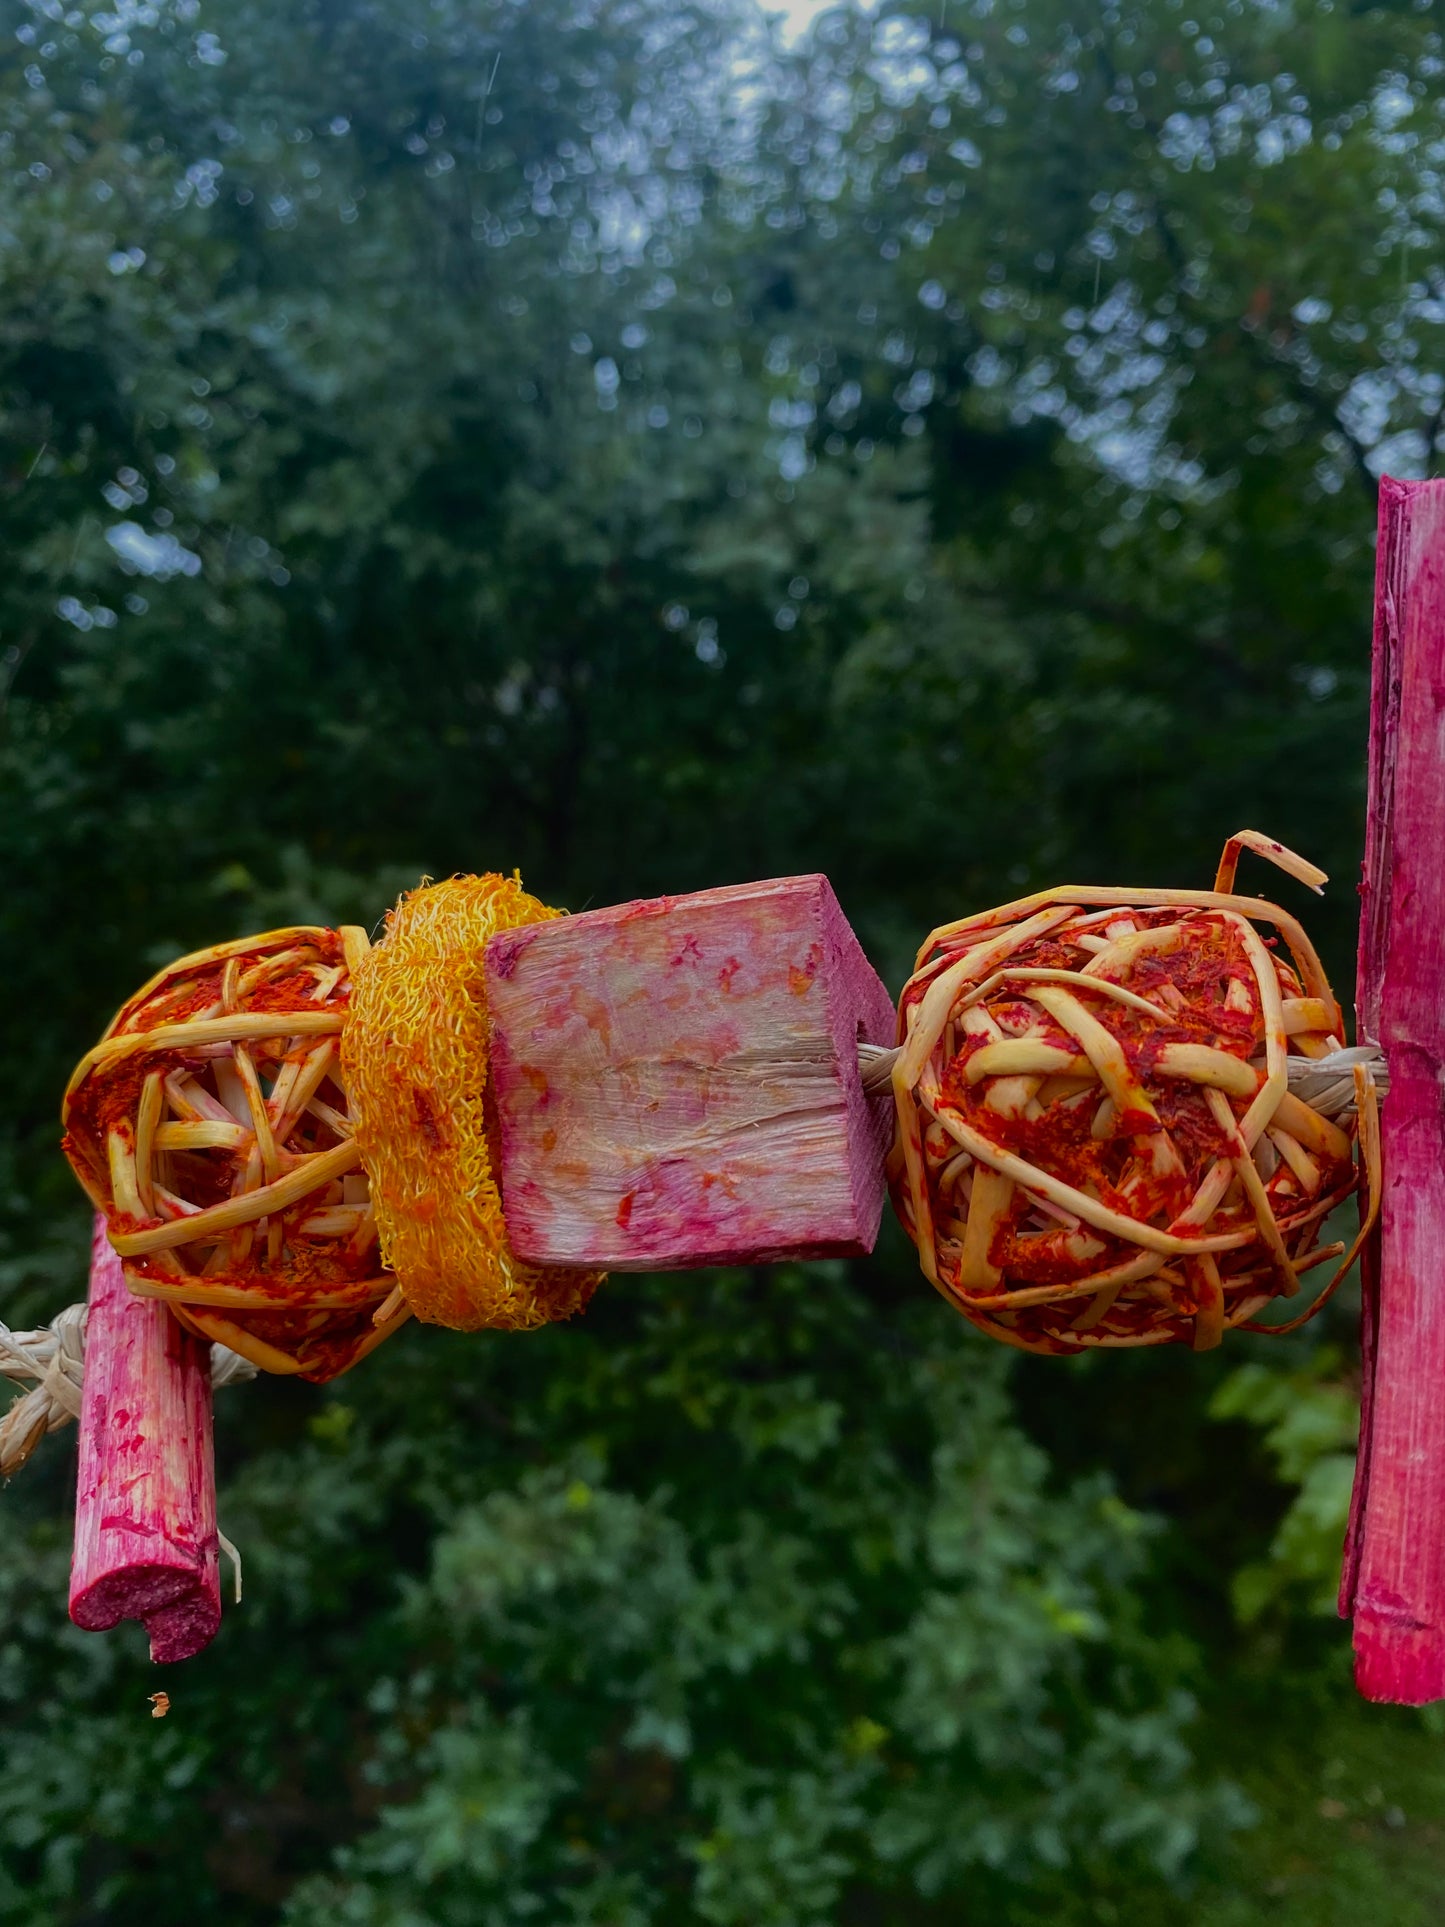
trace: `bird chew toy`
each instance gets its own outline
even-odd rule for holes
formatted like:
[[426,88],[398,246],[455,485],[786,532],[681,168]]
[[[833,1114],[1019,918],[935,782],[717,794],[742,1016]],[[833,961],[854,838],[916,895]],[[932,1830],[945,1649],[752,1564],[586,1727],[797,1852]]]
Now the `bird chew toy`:
[[[100,1214],[82,1419],[83,1491],[71,1613],[87,1627],[142,1617],[156,1657],[181,1657],[213,1636],[218,1612],[209,1393],[215,1357],[237,1355],[259,1370],[323,1381],[352,1368],[407,1320],[521,1331],[583,1310],[604,1272],[868,1253],[877,1235],[888,1181],[926,1274],[954,1307],[1006,1343],[1043,1351],[1176,1342],[1208,1347],[1341,1248],[1320,1242],[1323,1218],[1357,1186],[1356,1136],[1363,1138],[1369,1199],[1379,1196],[1370,1070],[1341,1075],[1344,1021],[1307,938],[1284,909],[1231,893],[1239,850],[1249,847],[1314,886],[1320,874],[1271,840],[1246,831],[1230,841],[1215,892],[1060,889],[935,931],[896,1013],[823,877],[792,877],[561,917],[504,876],[456,877],[405,896],[374,947],[359,929],[293,928],[214,947],[173,963],[130,999],[74,1073],[64,1099],[65,1151]],[[1356,1109],[1291,1088],[1291,1076],[1320,1067]],[[157,1534],[178,1560],[156,1568]]]
[[[455,878],[404,897],[374,947],[360,930],[293,929],[216,947],[171,965],[131,998],[70,1080],[64,1146],[98,1214],[84,1383],[73,1617],[89,1627],[142,1618],[158,1659],[199,1650],[217,1623],[210,1383],[239,1364],[321,1381],[351,1368],[407,1320],[524,1331],[583,1310],[604,1273],[870,1252],[889,1190],[926,1275],[950,1305],[998,1341],[1044,1354],[1177,1343],[1206,1350],[1232,1329],[1285,1333],[1311,1317],[1365,1249],[1365,1417],[1341,1604],[1354,1615],[1358,1682],[1367,1696],[1416,1702],[1445,1696],[1445,1319],[1434,1273],[1445,1224],[1445,1023],[1440,996],[1445,879],[1445,484],[1384,485],[1357,1045],[1312,947],[1290,912],[1235,888],[1246,849],[1316,889],[1322,873],[1254,831],[1230,838],[1212,890],[1059,887],[940,927],[925,943],[895,1012],[823,877],[790,877],[561,917],[504,876]],[[0,1336],[0,1368],[41,1382],[0,1426],[0,1465],[13,1466],[73,1404],[78,1331],[72,1316],[63,1333]],[[1361,1228],[1347,1251],[1328,1219],[1354,1192]],[[1302,1281],[1337,1260],[1322,1290]]]
[[[292,929],[209,949],[170,965],[130,1000],[73,1075],[64,1103],[66,1153],[100,1211],[132,1292],[166,1302],[187,1331],[240,1353],[259,1369],[322,1381],[353,1367],[412,1314],[459,1329],[528,1329],[584,1308],[602,1272],[868,1252],[877,1234],[893,1120],[877,1087],[886,1068],[897,1113],[894,1197],[927,1276],[953,1305],[998,1339],[1036,1351],[1179,1342],[1207,1348],[1342,1247],[1319,1242],[1321,1222],[1356,1187],[1355,1116],[1338,1123],[1289,1087],[1291,1074],[1343,1049],[1343,1017],[1303,930],[1279,907],[1231,893],[1240,848],[1251,848],[1317,888],[1321,874],[1270,840],[1245,831],[1228,845],[1215,892],[1058,890],[935,931],[895,1013],[822,877],[789,878],[561,918],[504,877],[456,878],[405,897],[374,948],[359,930]],[[1372,1084],[1358,1071],[1370,1198],[1378,1196]],[[1259,925],[1282,933],[1293,961],[1272,950]]]

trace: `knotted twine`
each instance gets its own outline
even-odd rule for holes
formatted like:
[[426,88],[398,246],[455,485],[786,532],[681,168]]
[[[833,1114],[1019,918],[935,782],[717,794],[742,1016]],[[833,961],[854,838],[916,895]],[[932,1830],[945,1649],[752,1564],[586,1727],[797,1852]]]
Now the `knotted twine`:
[[[84,1352],[89,1307],[82,1302],[65,1307],[45,1328],[16,1333],[0,1322],[0,1375],[20,1384],[35,1381],[32,1389],[13,1402],[0,1419],[0,1477],[8,1478],[24,1466],[44,1436],[81,1416]],[[257,1369],[239,1355],[219,1345],[211,1345],[211,1383],[213,1389],[254,1379]]]

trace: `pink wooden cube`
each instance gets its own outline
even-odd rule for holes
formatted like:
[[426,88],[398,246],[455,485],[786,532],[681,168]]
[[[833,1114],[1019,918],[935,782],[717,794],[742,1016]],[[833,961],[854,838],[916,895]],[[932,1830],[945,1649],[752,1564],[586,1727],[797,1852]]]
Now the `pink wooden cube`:
[[825,877],[813,874],[632,903],[501,933],[487,944],[485,967],[492,1026],[492,1075],[500,1126],[503,1201],[512,1248],[526,1260],[629,1271],[867,1253],[876,1239],[884,1197],[884,1160],[892,1132],[891,1102],[862,1092],[856,1044],[895,1042],[893,1003],[859,946]]

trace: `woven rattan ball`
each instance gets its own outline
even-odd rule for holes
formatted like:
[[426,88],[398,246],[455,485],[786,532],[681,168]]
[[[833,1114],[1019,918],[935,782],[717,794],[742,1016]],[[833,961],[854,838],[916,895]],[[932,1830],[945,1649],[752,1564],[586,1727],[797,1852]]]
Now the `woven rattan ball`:
[[404,1322],[407,1313],[381,1263],[369,1188],[355,1140],[338,1048],[355,964],[368,948],[364,932],[306,927],[281,930],[205,950],[170,964],[129,1000],[72,1077],[63,1108],[66,1154],[93,1201],[105,1214],[132,1291],[165,1300],[183,1326],[241,1353],[263,1369],[323,1382],[348,1369]]
[[890,1173],[895,1204],[931,1281],[958,1310],[996,1338],[1028,1350],[1061,1354],[1096,1346],[1217,1345],[1225,1328],[1281,1329],[1255,1322],[1270,1299],[1297,1293],[1301,1275],[1342,1252],[1321,1240],[1325,1219],[1356,1186],[1355,1137],[1374,1134],[1373,1092],[1361,1075],[1358,1111],[1330,1118],[1291,1089],[1295,1069],[1344,1046],[1343,1018],[1315,953],[1297,922],[1274,904],[1231,894],[1239,845],[1254,847],[1311,883],[1322,875],[1267,840],[1245,832],[1228,846],[1215,892],[1136,892],[1077,887],[1042,893],[933,932],[900,1002],[901,1049],[892,1071],[901,1127]]

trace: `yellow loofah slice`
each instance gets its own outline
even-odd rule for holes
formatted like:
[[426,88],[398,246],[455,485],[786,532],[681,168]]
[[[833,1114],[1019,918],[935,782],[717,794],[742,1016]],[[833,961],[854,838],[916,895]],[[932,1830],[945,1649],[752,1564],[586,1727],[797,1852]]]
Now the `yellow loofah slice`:
[[483,974],[483,947],[493,933],[559,915],[523,890],[519,876],[454,877],[407,894],[388,916],[385,938],[357,962],[341,1053],[358,1144],[369,1179],[384,1259],[418,1318],[457,1329],[533,1329],[584,1309],[602,1273],[526,1264],[510,1251],[498,1183],[488,1078],[489,1024]]

